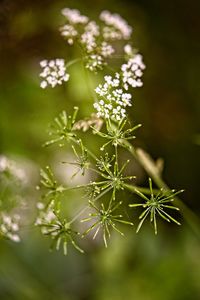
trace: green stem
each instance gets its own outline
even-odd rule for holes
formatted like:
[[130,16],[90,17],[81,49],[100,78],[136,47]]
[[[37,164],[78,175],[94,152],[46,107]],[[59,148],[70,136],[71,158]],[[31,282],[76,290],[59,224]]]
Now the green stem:
[[[128,190],[134,193],[137,193],[136,190],[141,192],[142,193],[149,195],[152,193],[150,192],[149,188],[141,187],[133,185],[128,184],[124,184],[124,187]],[[158,189],[153,189],[154,193],[155,194],[159,193],[160,190]]]
[[81,58],[77,58],[75,59],[74,59],[70,61],[65,65],[66,67],[67,68],[76,63],[77,62],[82,61],[82,59]]

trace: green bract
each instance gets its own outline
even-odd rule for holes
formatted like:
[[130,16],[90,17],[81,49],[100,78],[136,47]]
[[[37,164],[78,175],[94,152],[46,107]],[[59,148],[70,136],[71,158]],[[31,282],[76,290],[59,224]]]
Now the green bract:
[[143,223],[148,216],[150,217],[150,222],[153,222],[155,234],[157,234],[157,224],[156,217],[159,216],[163,219],[169,222],[173,222],[177,224],[177,225],[181,225],[175,218],[170,215],[164,210],[169,209],[170,209],[178,211],[180,209],[176,207],[171,205],[168,205],[168,203],[173,202],[176,195],[183,192],[183,190],[177,191],[176,193],[173,189],[171,192],[161,189],[159,193],[155,194],[154,193],[152,187],[152,181],[150,177],[149,180],[149,184],[151,196],[149,198],[136,188],[135,191],[139,196],[145,200],[145,203],[137,204],[129,204],[129,207],[136,207],[140,206],[144,208],[144,210],[139,217],[140,221],[136,231],[138,233]]
[[60,147],[64,146],[65,142],[70,140],[71,139],[76,137],[73,127],[75,123],[78,110],[78,107],[74,107],[74,111],[72,117],[70,114],[69,117],[65,111],[64,111],[57,117],[55,118],[53,123],[51,126],[51,130],[49,133],[49,135],[53,137],[53,138],[44,144],[44,146],[48,146],[52,144],[58,143]]
[[86,236],[89,232],[95,229],[95,232],[93,236],[94,240],[101,229],[103,233],[103,238],[105,246],[106,248],[107,246],[107,240],[111,235],[110,231],[111,227],[113,229],[122,235],[125,235],[116,227],[116,223],[121,223],[129,225],[133,225],[133,223],[125,220],[121,219],[123,216],[119,214],[114,216],[113,212],[123,203],[121,201],[116,204],[115,202],[114,204],[110,202],[108,207],[106,210],[103,203],[101,203],[101,207],[99,208],[91,201],[89,201],[90,206],[97,212],[91,213],[90,213],[88,218],[83,219],[81,222],[85,222],[90,221],[94,219],[94,223],[82,234],[82,237]]

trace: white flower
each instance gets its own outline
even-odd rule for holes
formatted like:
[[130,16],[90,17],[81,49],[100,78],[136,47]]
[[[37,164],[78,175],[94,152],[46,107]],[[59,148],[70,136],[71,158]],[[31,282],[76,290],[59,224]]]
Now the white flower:
[[102,56],[97,54],[93,54],[86,57],[86,62],[85,67],[91,71],[97,71],[98,69],[102,69],[105,64],[105,62],[102,57]]
[[35,225],[39,225],[44,224],[42,223],[48,224],[55,220],[56,219],[56,215],[54,213],[52,208],[50,207],[49,206],[46,210],[44,204],[39,202],[40,203],[37,203],[38,212],[38,216],[35,222]]
[[20,242],[20,237],[16,234],[9,234],[8,236],[12,241],[16,242]]
[[49,60],[51,61],[44,60],[40,62],[40,66],[44,69],[43,70],[40,74],[40,78],[41,76],[43,79],[40,85],[40,87],[44,89],[45,88],[49,85],[53,87],[54,87],[58,84],[60,85],[64,82],[68,81],[69,79],[69,75],[70,74],[66,73],[66,68],[64,59],[57,59],[55,60]]
[[0,234],[4,237],[9,239],[15,242],[20,242],[20,238],[18,234],[19,228],[19,224],[20,216],[18,215],[13,215],[12,217],[4,213],[3,212],[0,218]]
[[60,29],[61,35],[65,37],[66,38],[69,45],[72,45],[74,42],[75,37],[79,34],[78,33],[76,29],[75,29],[73,25],[67,24],[63,26]]
[[19,166],[20,165],[13,160],[9,159],[5,156],[1,155],[0,158],[0,172],[8,171],[14,177],[22,182],[26,182],[27,180],[27,176],[25,170]]
[[76,9],[65,8],[61,10],[62,15],[66,17],[69,22],[73,24],[84,24],[88,22],[88,17],[80,14],[80,11]]
[[9,166],[9,162],[7,158],[8,157],[2,156],[0,156],[0,172],[4,172],[8,167]]
[[37,202],[36,207],[37,205],[38,210],[43,210],[45,207],[43,203],[41,202]]
[[130,44],[126,44],[124,47],[124,53],[129,57],[133,57],[135,53],[135,48],[134,50]]
[[102,85],[101,83],[95,90],[96,94],[98,95],[99,101],[94,103],[94,105],[93,105],[97,112],[97,117],[102,117],[108,119],[110,118],[117,121],[121,120],[121,119],[126,117],[126,111],[125,107],[133,105],[131,103],[131,98],[132,98],[131,94],[124,92],[120,87],[121,82],[120,81],[119,75],[120,74],[116,73],[114,78],[111,76],[106,76],[104,77],[105,83]]
[[102,11],[100,15],[100,18],[107,26],[104,27],[104,31],[103,34],[105,39],[129,39],[131,35],[132,31],[132,29],[124,19],[118,14],[112,14],[108,11],[104,10],[106,11]]
[[94,21],[91,21],[85,26],[85,30],[83,34],[82,33],[81,38],[80,40],[82,44],[86,47],[87,52],[91,52],[97,47],[96,38],[100,34],[99,30],[99,26]]
[[141,80],[142,74],[143,76],[143,71],[145,68],[145,66],[142,60],[142,55],[138,54],[134,55],[136,56],[130,58],[127,63],[122,65],[121,68],[124,88],[127,90],[129,85],[133,87],[141,87],[143,84]]
[[103,41],[101,45],[101,49],[100,51],[102,56],[106,58],[106,57],[110,57],[115,51],[113,47],[111,46],[113,45],[111,45],[104,41],[104,43]]

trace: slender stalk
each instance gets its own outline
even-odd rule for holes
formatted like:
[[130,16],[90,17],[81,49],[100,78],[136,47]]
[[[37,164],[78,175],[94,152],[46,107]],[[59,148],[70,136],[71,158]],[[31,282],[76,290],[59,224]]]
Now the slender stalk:
[[[133,185],[129,184],[124,184],[124,187],[128,190],[134,193],[137,193],[136,190],[141,192],[147,195],[150,195],[151,193],[149,189],[150,188],[146,188]],[[160,193],[158,192],[161,190],[157,189],[153,189],[154,194]]]
[[67,68],[76,63],[80,61],[82,61],[82,59],[81,58],[77,58],[75,59],[70,61],[66,64],[66,68]]

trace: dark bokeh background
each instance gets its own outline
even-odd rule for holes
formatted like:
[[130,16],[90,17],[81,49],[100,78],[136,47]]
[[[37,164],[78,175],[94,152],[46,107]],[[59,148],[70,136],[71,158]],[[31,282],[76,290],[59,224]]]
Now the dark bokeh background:
[[[49,122],[63,109],[70,109],[75,105],[79,105],[82,116],[87,116],[91,111],[92,100],[83,80],[83,74],[75,66],[71,70],[70,86],[44,90],[40,90],[38,74],[39,70],[38,63],[42,58],[71,57],[76,54],[68,47],[59,35],[58,28],[62,21],[59,10],[64,7],[78,8],[85,14],[95,19],[104,8],[119,13],[134,27],[133,38],[134,46],[140,49],[147,67],[144,77],[144,87],[134,93],[135,105],[130,117],[142,123],[143,127],[138,136],[139,142],[155,158],[161,157],[165,160],[164,178],[171,187],[186,189],[183,196],[184,202],[198,214],[200,210],[199,193],[200,147],[196,143],[195,137],[200,131],[200,86],[199,82],[200,58],[200,1],[175,0],[171,1],[148,0],[118,1],[76,1],[28,0],[24,1],[0,0],[0,153],[8,155],[17,155],[33,161],[39,165],[45,165],[52,156],[52,152],[41,147],[47,136],[46,128]],[[19,246],[4,242],[0,246],[0,299],[6,300],[15,299],[68,299],[72,300],[81,299],[115,300],[122,299],[155,300],[179,300],[200,299],[200,248],[199,240],[187,226],[183,225],[181,230],[173,227],[165,227],[161,227],[161,234],[155,238],[150,230],[146,229],[137,236],[129,232],[123,241],[116,236],[107,251],[101,248],[89,248],[88,255],[82,256],[72,251],[67,258],[58,253],[50,254],[47,250],[48,244],[38,237],[34,229],[29,231],[23,243]]]

